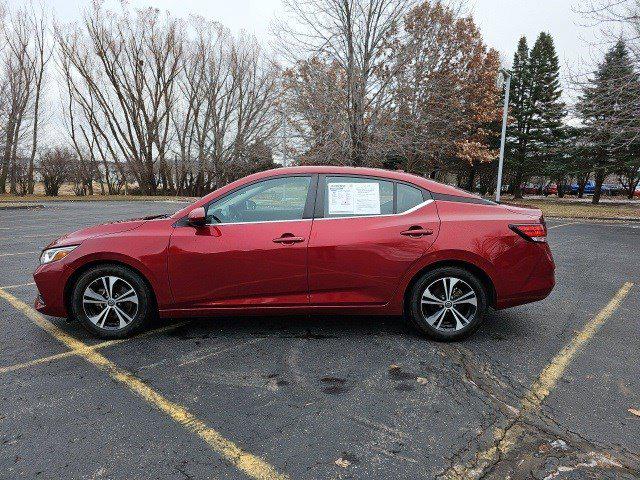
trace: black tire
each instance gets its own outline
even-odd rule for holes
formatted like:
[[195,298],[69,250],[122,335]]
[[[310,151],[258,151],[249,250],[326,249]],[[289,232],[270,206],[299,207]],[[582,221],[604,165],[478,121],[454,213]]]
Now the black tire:
[[[482,282],[473,274],[463,268],[455,267],[440,267],[425,273],[412,287],[407,300],[406,314],[411,322],[418,330],[434,340],[443,341],[451,341],[461,339],[475,332],[480,326],[484,318],[488,302],[486,289]],[[471,313],[472,306],[469,306],[469,321],[465,326],[457,330],[453,329],[455,318],[452,312],[444,314],[447,324],[443,324],[442,328],[436,328],[428,322],[423,311],[423,295],[428,286],[435,285],[447,278],[462,280],[461,286],[469,287],[475,293],[477,304],[475,308],[475,312]],[[452,329],[448,330],[443,327],[451,322]],[[457,293],[455,285],[452,290]],[[438,309],[441,307],[432,307]]]
[[[69,304],[72,319],[76,320],[87,330],[97,336],[108,339],[126,338],[142,327],[146,321],[155,315],[155,305],[152,294],[144,279],[136,272],[129,268],[119,265],[109,265],[105,264],[94,267],[81,274],[76,281],[73,287]],[[93,309],[93,305],[83,303],[84,292],[89,285],[100,285],[102,277],[118,277],[119,281],[114,282],[113,290],[127,290],[129,286],[135,290],[137,305],[132,302],[121,304],[122,308],[120,312],[128,313],[132,320],[122,327],[118,325],[120,314],[115,312],[107,312],[103,328],[90,320],[87,309]],[[103,304],[98,304],[94,307],[101,310]],[[117,292],[114,291],[114,298],[117,298]],[[102,290],[99,294],[101,295],[106,292]],[[136,306],[135,310],[131,307]]]

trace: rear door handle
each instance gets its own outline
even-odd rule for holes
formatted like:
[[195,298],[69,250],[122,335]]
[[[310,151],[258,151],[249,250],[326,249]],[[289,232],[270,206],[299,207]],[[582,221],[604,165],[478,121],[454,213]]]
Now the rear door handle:
[[305,241],[306,240],[302,237],[294,236],[295,235],[289,233],[285,233],[280,237],[273,239],[274,244],[275,243],[290,244],[300,243]]
[[406,230],[401,232],[401,235],[417,238],[424,236],[431,235],[433,234],[433,230],[429,229],[425,229],[419,226],[413,226]]

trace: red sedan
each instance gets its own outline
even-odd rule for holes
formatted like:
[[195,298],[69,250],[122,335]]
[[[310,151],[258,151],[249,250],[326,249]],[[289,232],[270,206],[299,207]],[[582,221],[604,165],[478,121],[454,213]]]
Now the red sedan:
[[119,338],[130,334],[158,313],[161,317],[293,313],[339,313],[381,315],[406,315],[418,329],[435,339],[447,340],[465,336],[479,327],[488,307],[499,309],[544,299],[554,287],[554,263],[546,239],[546,227],[540,210],[499,205],[457,189],[406,173],[372,169],[336,167],[291,167],[262,172],[231,183],[170,216],[154,217],[100,225],[65,235],[46,247],[34,276],[39,292],[34,305],[39,311],[52,316],[70,316],[100,337]]

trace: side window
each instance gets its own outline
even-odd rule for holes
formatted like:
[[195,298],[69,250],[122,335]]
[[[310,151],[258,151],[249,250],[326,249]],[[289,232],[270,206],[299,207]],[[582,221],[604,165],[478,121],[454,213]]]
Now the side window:
[[420,189],[401,183],[397,183],[397,213],[403,213],[418,205],[424,201],[422,192]]
[[309,176],[295,176],[269,179],[246,186],[210,204],[207,209],[207,223],[243,223],[290,220],[299,220],[303,218],[306,203],[311,179]]
[[324,188],[324,209],[325,217],[330,218],[350,216],[393,214],[393,182],[375,179],[355,177],[327,176]]

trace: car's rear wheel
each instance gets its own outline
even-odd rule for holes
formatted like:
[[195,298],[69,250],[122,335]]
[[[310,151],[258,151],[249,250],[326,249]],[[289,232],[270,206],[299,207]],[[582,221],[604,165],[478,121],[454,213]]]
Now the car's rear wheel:
[[122,338],[128,336],[141,327],[146,320],[152,315],[153,304],[151,292],[144,280],[139,274],[128,268],[118,265],[99,265],[81,274],[73,287],[70,305],[72,317],[80,322],[89,331],[103,338]]
[[414,325],[422,332],[431,338],[444,341],[462,338],[474,332],[481,324],[486,310],[487,302],[487,293],[481,281],[469,271],[458,267],[441,267],[425,273],[412,287],[408,301],[407,312]]

